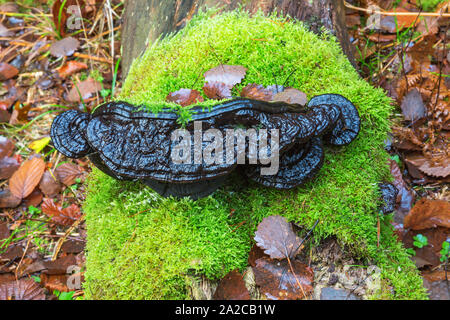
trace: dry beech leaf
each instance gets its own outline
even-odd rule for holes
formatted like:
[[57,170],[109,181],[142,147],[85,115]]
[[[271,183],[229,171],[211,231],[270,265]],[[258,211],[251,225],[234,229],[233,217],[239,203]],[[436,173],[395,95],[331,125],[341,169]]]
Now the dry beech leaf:
[[10,234],[10,232],[8,226],[6,222],[0,222],[0,244],[2,240],[9,238]]
[[39,188],[37,186],[32,192],[32,193],[25,198],[23,200],[25,206],[27,207],[32,206],[36,207],[41,203],[43,199],[43,195]]
[[3,179],[9,179],[13,174],[19,167],[20,165],[16,158],[9,157],[5,157],[0,159],[0,180]]
[[443,159],[440,163],[433,164],[431,160],[427,158],[422,155],[411,155],[406,157],[406,161],[410,164],[414,165],[418,169],[422,172],[430,176],[435,177],[440,177],[444,178],[450,175],[450,159],[448,158]]
[[10,179],[9,183],[9,187],[12,194],[18,198],[24,198],[28,196],[34,189],[39,183],[44,172],[46,166],[44,160],[37,157],[32,157],[34,158],[24,161],[19,168],[13,175]]
[[413,204],[414,200],[414,194],[408,189],[406,184],[403,179],[401,171],[398,165],[395,161],[390,159],[389,161],[390,165],[390,172],[394,179],[392,183],[398,190],[397,199],[398,206],[397,211],[400,215],[406,215],[410,210]]
[[45,268],[42,272],[49,275],[57,275],[66,274],[71,266],[77,265],[75,255],[71,254],[70,254],[52,261],[51,260],[43,261],[43,264]]
[[297,260],[290,261],[295,274],[292,273],[289,263],[287,260],[278,261],[267,258],[261,258],[256,261],[256,267],[253,268],[256,284],[260,287],[261,291],[268,299],[275,300],[293,300],[302,299],[312,293],[313,289],[314,273],[311,268]]
[[64,163],[59,166],[55,169],[55,174],[59,180],[60,181],[67,186],[71,186],[75,183],[77,178],[81,178],[83,174],[83,172],[81,171],[79,166],[72,163]]
[[45,300],[45,295],[43,289],[34,280],[30,279],[21,279],[17,281],[13,281],[0,285],[0,300]]
[[417,202],[408,215],[404,218],[404,227],[409,229],[418,230],[437,227],[439,226],[443,227],[450,228],[450,203],[446,201],[442,200],[433,200],[422,198]]
[[183,88],[171,93],[166,97],[166,101],[176,103],[184,107],[199,102],[203,102],[204,100],[199,91],[191,89],[185,89]]
[[71,61],[67,61],[63,66],[57,69],[58,73],[61,78],[65,78],[82,70],[84,70],[88,68],[87,64],[78,61],[72,60]]
[[69,289],[67,285],[69,278],[69,276],[65,275],[48,275],[44,273],[42,273],[40,277],[41,279],[41,285],[51,292],[55,290],[57,290],[61,292],[68,292],[73,290],[74,289]]
[[86,100],[92,97],[95,93],[101,91],[102,87],[101,83],[91,78],[88,79],[83,81],[75,84],[74,85],[69,92],[67,96],[67,100],[71,102],[79,102],[82,100],[80,99]]
[[247,86],[242,89],[240,94],[241,96],[246,98],[264,101],[272,101],[273,97],[273,91],[268,88],[265,88],[264,86],[256,84],[248,84]]
[[248,290],[245,285],[242,275],[236,270],[235,270],[228,273],[225,277],[221,279],[217,288],[214,294],[213,299],[218,300],[250,300],[250,295]]
[[0,191],[0,208],[14,208],[18,206],[21,203],[22,199],[15,196],[11,193],[9,189],[5,189]]
[[48,198],[45,198],[41,206],[42,210],[47,216],[51,217],[51,221],[56,224],[66,226],[70,226],[82,216],[80,209],[77,205],[73,204],[68,207],[63,209],[60,205],[55,204],[53,200]]
[[426,110],[421,94],[417,88],[414,88],[408,92],[403,99],[401,105],[401,109],[405,119],[409,121],[414,121],[424,117],[426,114]]
[[206,96],[211,99],[218,100],[227,99],[232,97],[231,93],[231,89],[224,83],[220,82],[208,82],[203,86],[203,90]]
[[1,64],[0,62],[0,81],[5,81],[18,75],[19,71],[17,68],[7,63],[2,62]]
[[300,247],[301,239],[294,232],[290,223],[282,216],[270,216],[263,219],[261,223],[259,224],[254,238],[258,246],[268,255],[273,259],[282,259],[295,257]]
[[287,89],[274,95],[273,100],[274,101],[278,101],[285,102],[291,104],[292,104],[306,105],[307,101],[307,97],[306,94],[297,89],[293,88],[287,88]]
[[39,187],[44,194],[48,197],[49,197],[53,196],[57,194],[62,190],[62,186],[57,177],[55,173],[53,176],[49,170],[45,171],[39,184]]
[[50,54],[56,57],[59,58],[66,56],[71,56],[78,48],[80,44],[80,42],[76,39],[72,37],[68,37],[61,40],[54,42],[50,47]]
[[246,74],[247,69],[245,67],[237,65],[220,65],[216,67],[209,70],[204,74],[205,82],[213,83],[217,82],[220,83],[224,83],[229,89],[233,88],[236,84],[240,83]]

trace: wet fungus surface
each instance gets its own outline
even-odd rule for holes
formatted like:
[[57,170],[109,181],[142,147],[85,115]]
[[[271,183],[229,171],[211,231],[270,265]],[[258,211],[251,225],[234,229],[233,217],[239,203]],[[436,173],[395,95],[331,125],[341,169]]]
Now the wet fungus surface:
[[[55,148],[68,157],[79,158],[87,155],[100,170],[117,179],[124,180],[140,180],[163,196],[188,197],[196,199],[209,195],[224,183],[228,175],[238,166],[242,166],[245,173],[250,179],[263,185],[280,189],[291,189],[314,177],[322,166],[324,155],[322,141],[337,146],[346,145],[355,139],[360,129],[360,120],[358,112],[354,105],[344,97],[336,94],[326,94],[313,97],[306,106],[281,102],[268,102],[242,98],[230,100],[213,106],[207,110],[201,107],[193,107],[191,119],[185,126],[183,139],[173,138],[173,133],[181,127],[178,121],[179,114],[167,108],[157,115],[125,102],[111,102],[101,105],[91,114],[70,110],[58,115],[52,123],[51,135]],[[256,132],[258,137],[264,130],[266,139],[265,150],[268,156],[279,156],[279,168],[274,174],[264,175],[261,170],[269,165],[258,161],[256,149],[260,151],[262,140],[252,140],[247,132]],[[224,133],[207,141],[194,139],[200,128],[202,133],[214,128]],[[214,161],[194,157],[208,148],[215,142]],[[182,163],[173,160],[173,152],[183,142],[185,149]],[[235,134],[229,136],[225,133],[230,131]],[[217,150],[224,150],[221,155]]]

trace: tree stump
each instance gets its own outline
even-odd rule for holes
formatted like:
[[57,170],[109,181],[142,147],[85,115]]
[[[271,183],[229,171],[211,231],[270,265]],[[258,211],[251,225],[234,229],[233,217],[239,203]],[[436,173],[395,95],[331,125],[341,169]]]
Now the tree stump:
[[356,67],[354,56],[345,25],[345,8],[342,0],[232,0],[225,1],[220,0],[128,0],[125,4],[124,21],[122,33],[122,71],[125,76],[128,72],[132,61],[142,53],[148,45],[154,42],[157,38],[182,29],[186,24],[199,9],[217,7],[221,10],[233,10],[240,6],[252,13],[262,10],[266,14],[277,12],[305,22],[313,32],[319,33],[321,28],[324,27],[337,37],[344,52],[354,67]]

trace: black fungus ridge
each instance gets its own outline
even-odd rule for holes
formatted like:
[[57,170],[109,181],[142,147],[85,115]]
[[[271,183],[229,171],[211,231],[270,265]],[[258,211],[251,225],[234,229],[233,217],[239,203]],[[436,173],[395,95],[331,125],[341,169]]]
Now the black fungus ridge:
[[[176,164],[171,161],[171,151],[177,142],[171,140],[172,131],[180,128],[177,113],[166,109],[157,114],[143,111],[138,107],[119,101],[102,104],[91,114],[70,110],[58,115],[52,123],[51,135],[55,148],[68,157],[79,158],[87,155],[94,165],[107,174],[119,180],[140,180],[162,195],[180,197],[188,196],[195,199],[209,195],[224,183],[227,177],[237,166],[237,146],[234,150],[234,162],[226,164],[225,157],[226,135],[223,136],[224,158],[221,164],[192,163],[188,164]],[[192,108],[192,120],[184,127],[191,135],[191,153],[194,154],[194,121],[201,121],[203,133],[210,129],[218,129],[223,133],[226,129],[249,128],[261,128],[268,129],[270,142],[270,129],[279,129],[279,171],[273,176],[264,176],[260,174],[261,165],[256,164],[248,165],[248,138],[246,141],[246,156],[247,164],[243,164],[244,172],[250,179],[266,186],[281,189],[291,189],[314,177],[322,166],[324,155],[322,140],[333,145],[345,145],[355,139],[360,129],[360,118],[355,106],[345,97],[335,94],[326,94],[312,98],[306,107],[282,102],[267,102],[242,98],[230,100],[216,105],[208,109],[198,106]],[[203,142],[202,150],[210,143]]]

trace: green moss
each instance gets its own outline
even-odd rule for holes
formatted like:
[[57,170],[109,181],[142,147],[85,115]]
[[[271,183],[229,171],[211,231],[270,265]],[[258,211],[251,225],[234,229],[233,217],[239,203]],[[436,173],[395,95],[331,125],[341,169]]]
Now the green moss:
[[89,188],[84,208],[87,214],[88,236],[85,292],[88,298],[185,298],[185,276],[191,272],[202,273],[211,278],[220,278],[232,269],[245,267],[254,232],[258,223],[266,216],[279,214],[310,228],[317,218],[321,220],[315,231],[315,243],[326,237],[334,235],[358,256],[381,267],[385,285],[394,289],[379,292],[380,298],[425,298],[420,276],[401,245],[397,243],[389,227],[384,227],[381,236],[381,245],[377,248],[377,219],[375,214],[378,201],[377,182],[390,179],[383,142],[389,129],[390,101],[381,90],[372,87],[360,78],[342,53],[336,40],[325,33],[321,36],[310,33],[299,23],[291,23],[275,17],[268,18],[260,15],[250,19],[246,13],[232,12],[211,18],[205,13],[199,15],[181,32],[158,42],[146,51],[142,58],[134,62],[119,98],[137,104],[143,104],[155,111],[160,110],[168,93],[183,88],[193,88],[201,91],[205,71],[221,63],[245,66],[249,70],[240,88],[251,82],[266,85],[282,83],[300,89],[310,97],[322,93],[338,93],[347,97],[357,106],[362,118],[362,128],[359,137],[346,148],[327,148],[324,166],[314,180],[295,190],[279,191],[258,186],[234,176],[232,181],[213,195],[195,202],[187,200],[162,199],[151,190],[138,183],[127,183],[116,181],[95,170],[89,180]]

